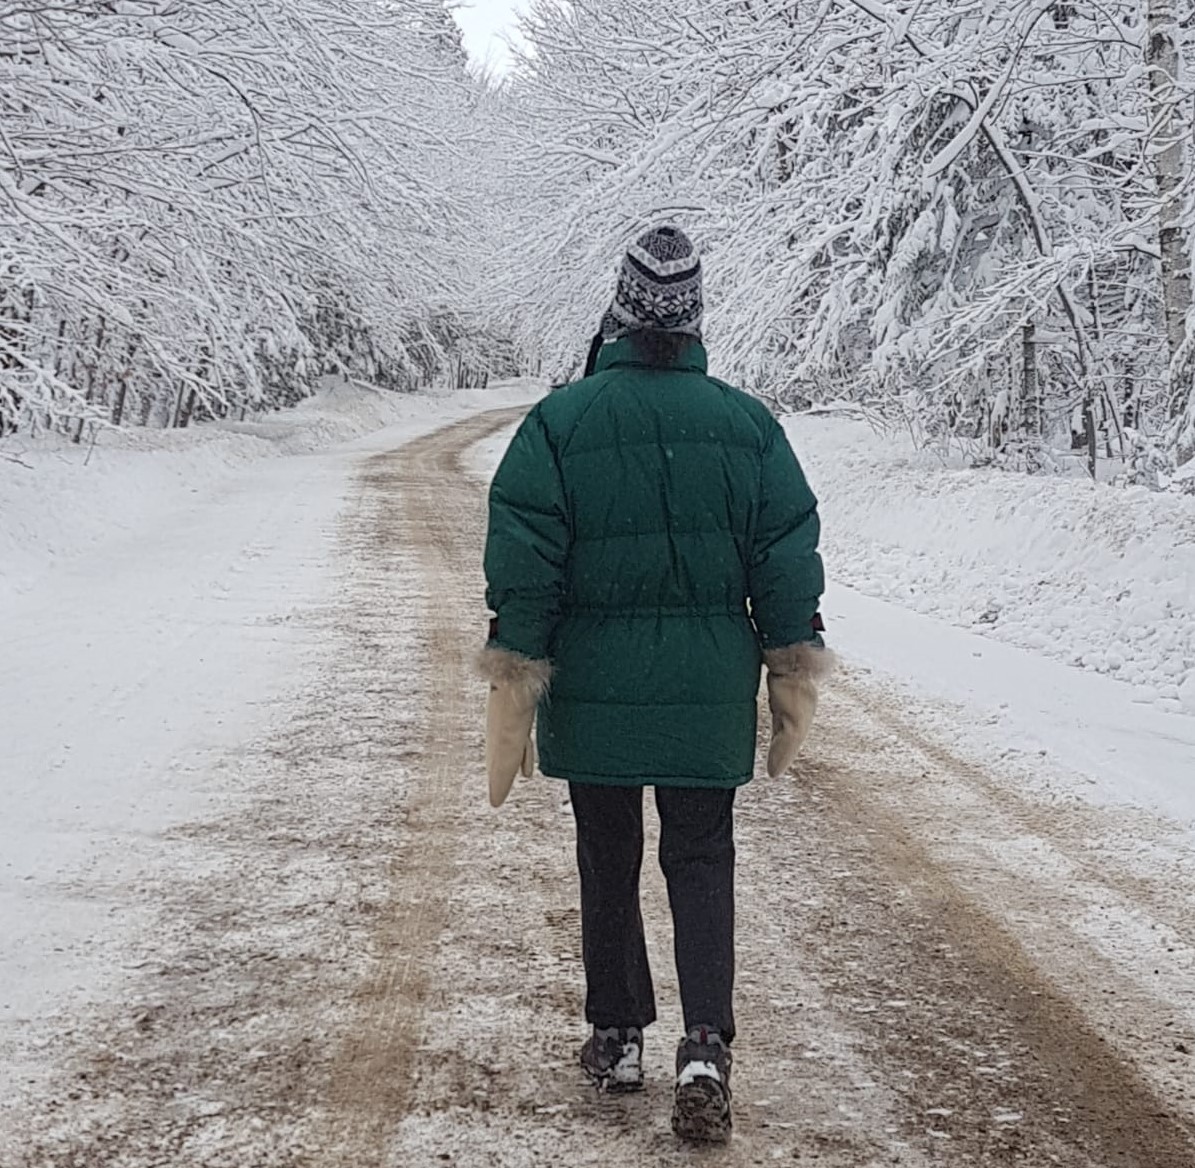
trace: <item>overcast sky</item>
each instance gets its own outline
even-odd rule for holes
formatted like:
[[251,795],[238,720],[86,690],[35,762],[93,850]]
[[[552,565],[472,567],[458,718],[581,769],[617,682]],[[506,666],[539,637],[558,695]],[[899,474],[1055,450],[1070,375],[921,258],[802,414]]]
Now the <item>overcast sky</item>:
[[501,71],[505,71],[510,65],[509,55],[500,35],[513,27],[518,0],[469,0],[454,10],[454,14],[463,31],[465,47],[471,56],[480,63],[488,62]]

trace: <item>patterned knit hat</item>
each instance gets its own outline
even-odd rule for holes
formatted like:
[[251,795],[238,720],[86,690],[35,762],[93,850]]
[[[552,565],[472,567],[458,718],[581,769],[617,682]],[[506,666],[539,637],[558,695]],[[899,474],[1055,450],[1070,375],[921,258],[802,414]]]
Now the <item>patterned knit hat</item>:
[[615,297],[601,324],[602,334],[609,340],[640,330],[649,330],[690,335],[700,339],[703,315],[702,274],[700,258],[688,237],[679,229],[668,226],[655,228],[641,236],[627,251],[619,270]]

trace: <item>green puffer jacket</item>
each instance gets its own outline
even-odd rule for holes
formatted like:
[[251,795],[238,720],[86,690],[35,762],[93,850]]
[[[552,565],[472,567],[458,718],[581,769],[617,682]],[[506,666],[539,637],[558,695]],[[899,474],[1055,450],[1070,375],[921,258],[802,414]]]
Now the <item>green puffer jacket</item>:
[[779,424],[762,403],[707,376],[706,352],[695,340],[667,370],[640,364],[626,339],[604,347],[593,376],[554,392],[534,407],[516,434],[493,481],[485,563],[488,604],[497,615],[491,645],[534,659],[550,659],[555,672],[538,717],[539,764],[545,774],[578,782],[635,786],[734,787],[752,776],[762,649],[818,640],[814,620],[824,585],[816,501]]

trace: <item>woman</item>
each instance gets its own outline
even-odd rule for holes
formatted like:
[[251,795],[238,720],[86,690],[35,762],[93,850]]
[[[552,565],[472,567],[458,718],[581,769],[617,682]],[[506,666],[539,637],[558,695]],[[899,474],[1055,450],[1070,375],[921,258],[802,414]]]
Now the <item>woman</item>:
[[654,786],[661,825],[660,861],[668,885],[686,1033],[678,1051],[673,1128],[686,1139],[723,1140],[729,1135],[734,962],[734,796],[753,774],[761,660],[767,664],[773,726],[768,773],[786,771],[808,731],[825,662],[817,613],[823,586],[816,501],[778,423],[760,402],[709,377],[702,341],[702,272],[699,258],[683,232],[663,226],[640,237],[624,258],[592,375],[549,395],[530,412],[510,445],[492,485],[485,565],[494,620],[482,668],[491,685],[486,747],[493,802],[503,801],[518,770],[531,773],[531,725],[538,707],[538,743],[543,774],[568,780],[576,821],[589,1037],[581,1051],[581,1065],[598,1085],[615,1091],[642,1088],[643,1030],[657,1017],[638,899],[643,836],[642,787]]

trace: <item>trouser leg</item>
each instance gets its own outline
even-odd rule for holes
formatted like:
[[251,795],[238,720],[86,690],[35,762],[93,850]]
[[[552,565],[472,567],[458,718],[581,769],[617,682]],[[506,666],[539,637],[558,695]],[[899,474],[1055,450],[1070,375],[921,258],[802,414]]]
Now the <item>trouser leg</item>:
[[656,797],[661,823],[660,862],[666,879],[674,923],[675,955],[686,1029],[705,1025],[719,1031],[728,1044],[735,1034],[732,999],[734,982],[734,867],[733,810],[735,790],[657,788]]
[[587,984],[586,1017],[595,1027],[645,1027],[657,1018],[640,905],[639,884],[643,850],[642,789],[570,783],[570,792],[577,828],[577,853],[581,890],[582,945]]

